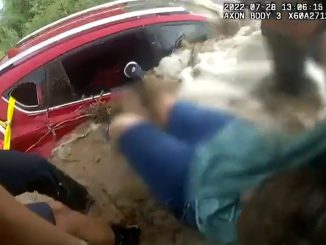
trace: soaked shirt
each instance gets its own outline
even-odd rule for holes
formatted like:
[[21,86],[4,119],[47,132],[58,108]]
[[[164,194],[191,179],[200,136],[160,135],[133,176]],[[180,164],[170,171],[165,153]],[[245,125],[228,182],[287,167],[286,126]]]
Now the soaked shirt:
[[240,215],[243,205],[239,198],[259,185],[265,178],[279,170],[297,167],[311,162],[316,158],[326,153],[326,125],[321,124],[309,131],[294,135],[287,135],[281,132],[269,132],[250,123],[245,121],[236,120],[228,125],[214,136],[212,140],[198,149],[190,171],[189,194],[189,200],[193,201],[195,205],[196,222],[199,230],[209,238],[215,241],[223,242],[225,244],[237,244],[237,221]]

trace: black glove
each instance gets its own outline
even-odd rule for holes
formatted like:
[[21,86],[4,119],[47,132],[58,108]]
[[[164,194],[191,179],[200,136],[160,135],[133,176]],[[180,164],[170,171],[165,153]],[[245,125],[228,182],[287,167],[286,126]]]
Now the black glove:
[[115,235],[115,244],[113,245],[139,245],[141,232],[140,228],[137,226],[128,226],[126,227],[121,225],[113,224],[111,226],[113,231]]
[[94,200],[92,198],[89,194],[87,189],[82,185],[77,182],[60,170],[56,168],[52,169],[55,173],[58,184],[57,194],[54,198],[59,201],[66,205],[70,208],[74,210],[78,211],[82,213],[88,213],[90,207],[94,204]]

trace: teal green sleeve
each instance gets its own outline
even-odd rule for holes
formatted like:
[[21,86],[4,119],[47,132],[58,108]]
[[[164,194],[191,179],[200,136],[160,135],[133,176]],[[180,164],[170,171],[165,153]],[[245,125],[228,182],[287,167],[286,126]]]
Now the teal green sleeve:
[[197,225],[200,232],[205,235],[205,236],[208,241],[217,242],[225,244],[237,244],[237,236],[236,238],[237,230],[236,222],[240,214],[240,210],[239,203],[232,199],[213,198],[211,199],[205,199],[205,201],[196,202],[195,204]]
[[295,135],[285,135],[278,131],[270,132],[265,131],[246,121],[235,121],[226,127],[214,137],[212,141],[207,144],[202,146],[197,152],[190,171],[189,194],[190,200],[195,200],[196,206],[195,210],[198,229],[209,237],[225,243],[233,243],[237,241],[236,228],[236,223],[241,211],[239,199],[243,194],[259,185],[260,182],[268,176],[281,169],[291,168],[303,165],[309,163],[312,159],[320,154],[326,153],[326,127],[322,124],[307,132]]

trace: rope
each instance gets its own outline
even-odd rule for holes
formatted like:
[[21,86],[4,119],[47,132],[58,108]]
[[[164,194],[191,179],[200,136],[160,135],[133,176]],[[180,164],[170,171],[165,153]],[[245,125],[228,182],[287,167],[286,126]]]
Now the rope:
[[7,121],[0,121],[0,126],[2,126],[5,130],[3,146],[3,150],[10,150],[11,145],[12,127],[12,121],[14,113],[15,106],[16,100],[12,97],[10,97],[8,102],[7,115]]

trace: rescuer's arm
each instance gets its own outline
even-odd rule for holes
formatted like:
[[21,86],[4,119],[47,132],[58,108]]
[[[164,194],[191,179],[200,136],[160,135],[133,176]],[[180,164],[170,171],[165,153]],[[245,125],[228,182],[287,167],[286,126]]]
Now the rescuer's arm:
[[1,185],[0,188],[0,243],[3,245],[70,245],[80,245],[81,241],[61,231],[51,224],[37,216],[15,200]]

